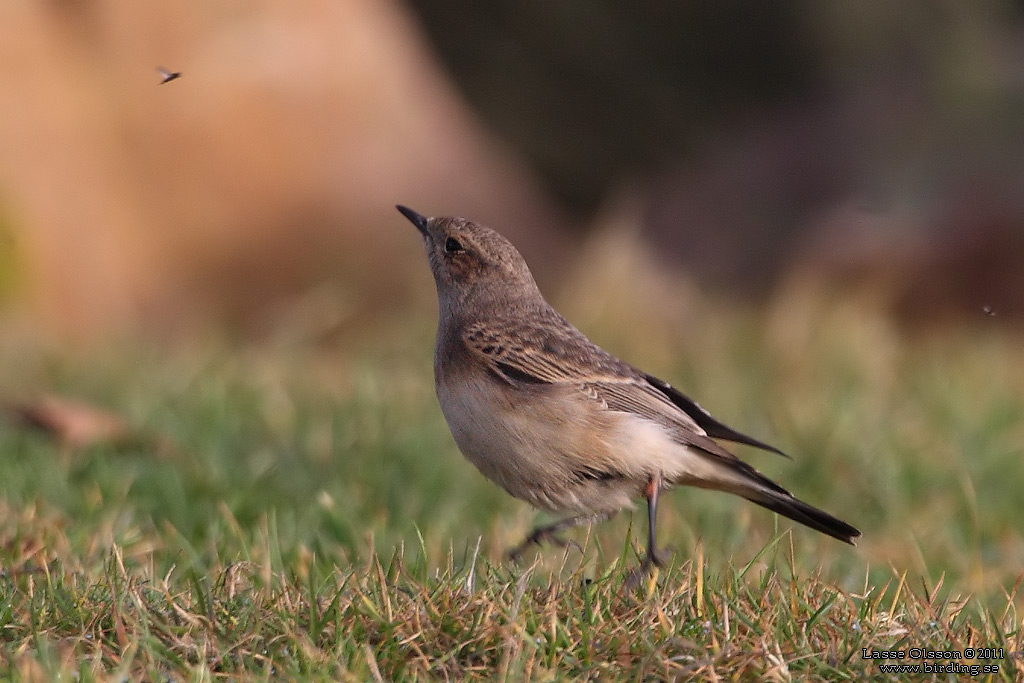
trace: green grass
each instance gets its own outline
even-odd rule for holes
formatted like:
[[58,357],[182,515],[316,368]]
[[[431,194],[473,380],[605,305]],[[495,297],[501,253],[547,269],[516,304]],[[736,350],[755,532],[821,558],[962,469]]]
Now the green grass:
[[[337,348],[220,345],[217,350],[150,351],[138,345],[84,355],[48,352],[16,339],[0,338],[0,386],[6,399],[51,391],[118,412],[156,440],[71,451],[44,435],[0,423],[0,676],[22,680],[334,680],[471,679],[894,680],[861,650],[1004,648],[993,681],[1024,677],[1017,585],[1024,565],[1024,469],[1024,360],[1020,334],[981,325],[910,339],[867,311],[818,312],[811,324],[796,325],[780,312],[758,315],[706,308],[701,327],[662,331],[622,352],[695,396],[719,417],[788,451],[793,461],[740,448],[743,456],[798,495],[856,525],[865,533],[857,549],[835,542],[728,495],[684,489],[664,497],[659,536],[676,550],[673,565],[632,594],[621,588],[645,533],[642,513],[573,533],[585,550],[547,548],[518,568],[501,558],[536,522],[534,513],[487,482],[457,453],[437,407],[430,375],[431,322],[424,317]],[[958,676],[917,674],[911,680],[955,680]],[[677,357],[659,343],[686,349]]]

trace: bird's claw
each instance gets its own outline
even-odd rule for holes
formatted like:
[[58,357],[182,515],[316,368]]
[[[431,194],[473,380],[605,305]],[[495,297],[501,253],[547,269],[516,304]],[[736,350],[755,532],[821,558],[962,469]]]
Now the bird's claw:
[[544,529],[533,532],[522,543],[515,547],[507,553],[508,559],[514,563],[518,563],[522,555],[530,546],[535,545],[540,546],[546,541],[551,543],[561,548],[573,547],[583,553],[583,547],[576,541],[572,539],[565,540],[551,531]]
[[669,545],[663,549],[652,549],[650,552],[651,557],[650,562],[655,566],[660,568],[665,566],[670,562],[675,550],[674,546]]
[[657,569],[665,567],[671,559],[674,549],[670,546],[662,550],[655,548],[649,549],[648,553],[641,562],[639,566],[628,575],[623,585],[623,590],[627,592],[631,592],[639,586],[642,580],[648,577]]

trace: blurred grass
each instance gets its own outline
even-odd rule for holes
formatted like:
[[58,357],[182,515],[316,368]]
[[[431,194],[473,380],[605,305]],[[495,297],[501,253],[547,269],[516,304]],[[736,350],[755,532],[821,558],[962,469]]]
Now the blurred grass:
[[[288,621],[314,604],[349,625],[340,607],[364,593],[374,610],[424,591],[437,619],[453,608],[452,627],[489,642],[477,670],[459,669],[462,675],[494,673],[509,634],[489,633],[460,602],[459,586],[471,581],[509,610],[521,570],[503,565],[501,557],[536,521],[531,511],[484,480],[456,451],[435,401],[431,376],[432,310],[372,330],[343,346],[216,343],[172,350],[129,344],[83,354],[47,351],[16,335],[0,335],[0,387],[8,401],[44,392],[74,397],[122,414],[142,431],[168,440],[168,449],[141,444],[70,451],[41,434],[0,425],[0,660],[23,677],[45,680],[56,672],[125,670],[134,678],[158,674],[203,679],[229,653],[184,653],[162,635],[142,640],[150,654],[128,658],[110,601],[135,601],[132,637],[148,628],[157,608],[203,614],[205,593],[252,627],[236,626],[239,640],[284,638],[292,655],[303,637],[330,651],[308,628]],[[610,670],[574,664],[576,674],[638,675],[679,639],[703,644],[709,632],[694,603],[696,547],[710,603],[748,612],[766,600],[764,619],[777,619],[775,599],[807,601],[806,612],[772,635],[782,643],[819,608],[838,610],[825,640],[810,650],[791,644],[777,655],[791,665],[814,653],[817,676],[832,680],[843,667],[866,673],[849,620],[874,618],[873,643],[927,644],[915,635],[914,614],[941,613],[948,648],[966,638],[978,646],[1016,630],[1016,588],[1024,561],[1021,454],[1024,441],[1024,366],[1020,333],[985,318],[911,338],[868,306],[816,297],[780,300],[761,313],[693,297],[670,302],[636,282],[590,289],[618,324],[594,323],[580,297],[565,295],[566,312],[598,341],[681,387],[726,422],[784,448],[794,461],[741,448],[742,455],[797,495],[858,526],[865,534],[856,550],[800,528],[767,512],[726,494],[683,489],[670,494],[658,524],[661,538],[676,548],[676,568],[663,577],[654,602],[686,594],[685,634],[660,622],[658,635],[621,651]],[[631,614],[661,617],[618,596],[619,560],[634,564],[638,543],[623,556],[625,538],[643,534],[643,515],[625,515],[574,536],[588,545],[583,556],[548,548],[530,579],[526,631],[544,633],[550,619],[569,619],[589,593],[571,587],[593,577],[611,611],[597,622],[615,629]],[[409,664],[405,649],[380,650],[380,638],[356,635],[333,666],[355,666],[355,680],[372,676],[360,643],[371,644],[387,672],[432,671]],[[542,670],[562,671],[557,649],[585,646],[554,637]],[[82,634],[96,635],[96,668],[75,669],[90,645]],[[267,648],[267,665],[289,672],[284,651]],[[438,650],[436,662],[470,666],[459,652]],[[761,669],[728,657],[716,665],[747,673]],[[843,630],[847,664],[835,664],[838,631]],[[888,633],[879,620],[894,619],[903,631]],[[271,600],[278,612],[259,612],[260,600]],[[296,613],[274,601],[294,598]],[[785,587],[796,580],[802,588],[792,596]],[[467,568],[478,541],[481,557]],[[457,675],[443,666],[430,676]]]

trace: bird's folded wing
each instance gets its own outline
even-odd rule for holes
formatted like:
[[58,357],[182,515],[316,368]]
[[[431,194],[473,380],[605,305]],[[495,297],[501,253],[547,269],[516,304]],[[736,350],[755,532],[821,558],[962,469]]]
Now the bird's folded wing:
[[636,415],[661,425],[680,443],[694,446],[714,455],[733,457],[709,438],[695,420],[677,406],[662,392],[648,382],[645,376],[595,345],[559,316],[542,325],[518,320],[510,330],[510,323],[467,326],[463,336],[467,349],[485,363],[494,375],[510,383],[572,387],[589,399],[601,403],[605,409]]
[[632,380],[588,382],[583,385],[584,391],[594,399],[600,401],[609,410],[635,415],[660,425],[680,444],[695,447],[706,453],[731,462],[737,458],[707,436],[704,430],[689,416],[668,400],[653,387],[642,379]]
[[644,377],[647,382],[661,393],[676,406],[690,417],[712,438],[722,439],[748,445],[778,454],[788,458],[784,452],[759,440],[737,431],[720,422],[696,402],[668,383],[646,373]]
[[508,320],[466,326],[462,338],[469,352],[486,364],[494,375],[506,381],[519,384],[576,386],[592,399],[602,402],[608,409],[637,415],[665,427],[677,441],[731,461],[737,459],[712,439],[719,438],[747,444],[780,453],[777,449],[731,429],[718,421],[696,403],[667,383],[639,371],[595,345],[552,308],[528,320]]
[[586,383],[585,389],[592,397],[603,402],[608,409],[640,416],[659,424],[667,430],[677,442],[690,447],[716,463],[742,475],[751,484],[789,497],[790,493],[721,446],[706,434],[702,427],[670,401],[653,386],[642,378],[631,383],[626,381]]

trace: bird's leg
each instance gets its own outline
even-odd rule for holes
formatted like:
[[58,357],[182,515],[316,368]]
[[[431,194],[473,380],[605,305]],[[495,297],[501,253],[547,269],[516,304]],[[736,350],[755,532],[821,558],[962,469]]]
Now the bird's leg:
[[514,562],[518,562],[522,554],[532,545],[540,545],[546,541],[551,542],[560,547],[565,547],[571,544],[583,551],[580,545],[574,541],[567,541],[556,535],[560,532],[586,523],[598,523],[608,520],[613,516],[615,512],[604,512],[590,515],[582,515],[563,519],[548,525],[538,527],[531,532],[524,541],[509,551],[507,556]]
[[630,574],[625,583],[625,589],[630,590],[638,585],[641,579],[649,575],[654,567],[663,567],[669,559],[669,553],[662,551],[657,547],[656,530],[657,505],[662,485],[662,479],[660,474],[651,477],[644,490],[644,495],[647,499],[649,528],[647,553],[639,567]]
[[643,564],[662,567],[669,561],[671,553],[667,551],[663,551],[657,547],[656,530],[657,505],[663,482],[660,475],[655,475],[651,479],[645,492],[648,502],[649,531],[648,538],[648,551]]

